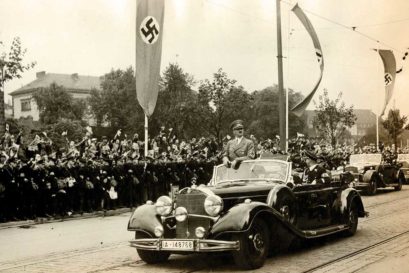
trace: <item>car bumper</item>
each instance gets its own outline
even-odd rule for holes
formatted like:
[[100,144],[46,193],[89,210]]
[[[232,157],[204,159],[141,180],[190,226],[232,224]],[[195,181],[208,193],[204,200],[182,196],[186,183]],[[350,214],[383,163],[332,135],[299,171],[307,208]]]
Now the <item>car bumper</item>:
[[369,183],[361,182],[353,182],[352,186],[354,186],[352,187],[358,190],[366,189],[366,188],[370,187],[370,184]]
[[[172,239],[150,238],[144,239],[137,239],[130,241],[130,246],[137,249],[158,251],[181,252],[213,252],[228,251],[239,250],[240,246],[239,241],[224,241],[220,240],[198,239]],[[185,249],[175,248],[171,249],[167,248],[165,250],[162,246],[162,241],[187,241],[193,243],[193,247],[189,249]]]

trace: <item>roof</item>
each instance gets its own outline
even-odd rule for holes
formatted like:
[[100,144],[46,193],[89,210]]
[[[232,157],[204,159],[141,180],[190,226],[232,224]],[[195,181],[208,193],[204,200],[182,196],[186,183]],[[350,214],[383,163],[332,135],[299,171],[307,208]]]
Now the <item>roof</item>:
[[39,72],[37,75],[37,79],[18,89],[10,93],[11,96],[22,94],[29,93],[36,89],[40,88],[49,87],[53,83],[65,87],[68,91],[88,92],[92,89],[100,89],[100,77],[92,76],[86,76],[75,74],[62,74],[52,73]]

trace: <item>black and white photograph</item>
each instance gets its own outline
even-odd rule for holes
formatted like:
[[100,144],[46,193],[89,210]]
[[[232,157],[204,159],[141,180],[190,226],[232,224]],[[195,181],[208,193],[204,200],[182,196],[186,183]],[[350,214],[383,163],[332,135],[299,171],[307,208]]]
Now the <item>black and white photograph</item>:
[[124,0],[0,0],[0,273],[43,272],[125,273],[262,272],[300,273],[409,273],[409,0]]

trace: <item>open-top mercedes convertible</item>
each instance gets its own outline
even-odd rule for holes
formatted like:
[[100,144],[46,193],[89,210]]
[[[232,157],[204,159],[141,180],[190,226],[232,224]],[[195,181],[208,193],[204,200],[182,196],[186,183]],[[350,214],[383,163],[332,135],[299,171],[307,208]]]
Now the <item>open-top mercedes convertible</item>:
[[293,240],[316,238],[336,233],[352,235],[357,231],[358,218],[366,215],[360,195],[355,189],[349,187],[347,182],[340,180],[319,184],[294,184],[291,163],[283,160],[268,159],[244,160],[237,170],[220,165],[215,167],[211,181],[206,185],[194,185],[180,190],[176,196],[160,196],[155,203],[149,201],[135,210],[128,223],[128,230],[135,232],[135,239],[131,241],[131,246],[136,248],[141,259],[148,263],[165,262],[172,253],[182,254],[227,251],[232,253],[236,264],[245,269],[261,268],[267,256],[290,245]]
[[382,160],[382,154],[354,154],[350,156],[350,163],[345,168],[345,172],[350,173],[353,177],[353,187],[359,190],[363,190],[366,194],[372,195],[377,194],[378,188],[393,187],[396,191],[400,191],[405,180],[404,172],[400,168],[400,164],[395,164],[387,163]]

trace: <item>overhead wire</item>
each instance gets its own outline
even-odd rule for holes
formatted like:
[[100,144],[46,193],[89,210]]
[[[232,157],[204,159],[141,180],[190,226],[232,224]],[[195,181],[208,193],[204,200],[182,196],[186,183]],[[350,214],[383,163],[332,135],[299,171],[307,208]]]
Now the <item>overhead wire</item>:
[[[358,30],[356,29],[360,26],[349,26],[321,15],[304,8],[303,7],[303,11],[321,19],[329,22],[338,26],[352,31],[368,39],[381,44],[389,48],[401,53],[405,53],[404,52],[376,38],[369,35]],[[293,6],[290,2],[283,0],[280,1],[288,5]]]
[[[303,8],[304,11],[316,17],[329,22],[339,27],[353,32],[367,39],[377,43],[377,44],[381,44],[401,54],[405,57],[402,58],[404,61],[407,55],[407,51],[404,52],[389,44],[365,33],[357,29],[363,27],[384,25],[407,21],[409,20],[409,18],[405,18],[386,22],[369,25],[363,25],[349,26],[329,18],[316,13],[307,9]],[[224,4],[222,4],[209,0],[204,0],[210,4],[221,7],[246,17],[259,20],[270,23],[274,23],[272,21],[257,17],[238,10],[232,8]],[[279,0],[282,2],[290,6],[294,6],[291,2],[284,0]],[[289,29],[289,33],[293,30]],[[401,73],[401,69],[397,71]],[[328,28],[321,28],[324,29],[330,29]]]

